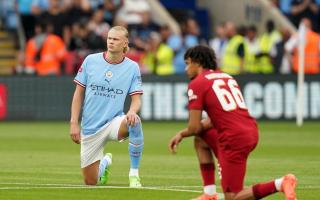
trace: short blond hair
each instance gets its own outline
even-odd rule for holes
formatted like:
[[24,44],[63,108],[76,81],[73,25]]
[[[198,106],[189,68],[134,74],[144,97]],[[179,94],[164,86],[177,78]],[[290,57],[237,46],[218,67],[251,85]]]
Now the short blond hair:
[[129,38],[129,34],[127,29],[125,27],[121,26],[115,26],[111,28],[110,31],[112,30],[121,31],[123,32],[126,38]]
[[[129,39],[129,35],[128,31],[125,27],[121,26],[116,26],[112,27],[109,31],[114,30],[118,31],[122,31],[124,34],[124,35],[127,39],[127,40]],[[129,41],[127,41],[127,45],[125,48],[124,46],[123,53],[127,53],[129,50],[129,48],[128,44],[129,46]]]

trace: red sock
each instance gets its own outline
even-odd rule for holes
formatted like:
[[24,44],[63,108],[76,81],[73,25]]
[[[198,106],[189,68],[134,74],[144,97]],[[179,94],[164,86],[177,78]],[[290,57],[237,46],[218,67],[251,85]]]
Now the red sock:
[[265,183],[261,183],[257,184],[252,187],[254,196],[255,196],[255,199],[260,199],[269,195],[277,192],[274,181],[272,181]]
[[204,186],[208,185],[212,185],[215,184],[215,174],[214,169],[215,171],[215,167],[214,163],[208,163],[204,164],[200,164],[200,168],[202,177],[203,183]]

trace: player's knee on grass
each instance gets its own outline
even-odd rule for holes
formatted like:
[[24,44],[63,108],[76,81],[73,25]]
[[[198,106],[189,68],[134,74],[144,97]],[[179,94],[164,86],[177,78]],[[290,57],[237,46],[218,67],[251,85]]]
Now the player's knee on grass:
[[97,185],[98,180],[97,179],[92,177],[93,178],[89,177],[85,177],[84,181],[86,185]]

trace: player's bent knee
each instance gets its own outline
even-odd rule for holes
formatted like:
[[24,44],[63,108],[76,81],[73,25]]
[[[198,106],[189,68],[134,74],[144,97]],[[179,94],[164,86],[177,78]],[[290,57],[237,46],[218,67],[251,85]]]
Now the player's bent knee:
[[97,179],[89,178],[85,178],[84,181],[86,185],[97,185]]
[[194,148],[197,149],[202,148],[206,146],[206,144],[203,140],[203,139],[197,136],[195,137],[194,138]]
[[235,195],[235,193],[227,192],[228,193],[224,193],[225,200],[235,200],[236,193]]

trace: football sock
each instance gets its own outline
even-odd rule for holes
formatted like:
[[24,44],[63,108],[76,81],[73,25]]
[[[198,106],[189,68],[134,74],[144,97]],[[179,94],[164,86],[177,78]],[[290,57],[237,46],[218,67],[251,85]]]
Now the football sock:
[[207,185],[205,186],[204,187],[204,193],[209,195],[213,195],[216,194],[216,185]]
[[274,183],[275,181],[275,186],[277,190],[277,191],[281,191],[282,190],[281,187],[283,180],[283,178],[277,178],[279,179],[275,179]]
[[100,161],[99,168],[98,179],[103,175],[107,166],[112,162],[109,156],[104,156]]
[[130,176],[138,176],[139,178],[139,170],[137,169],[130,168],[129,175]]
[[203,183],[204,186],[209,185],[214,185],[215,183],[215,172],[214,174],[215,167],[214,163],[206,163],[204,164],[200,164],[200,169],[202,177]]
[[271,182],[264,183],[260,183],[253,186],[252,188],[255,199],[260,199],[269,195],[277,192],[276,186],[275,185],[275,181],[269,181]]
[[137,124],[128,127],[129,131],[129,146],[130,164],[130,168],[134,169],[138,169],[140,164],[140,160],[141,160],[144,142],[142,127],[141,121],[140,120]]

